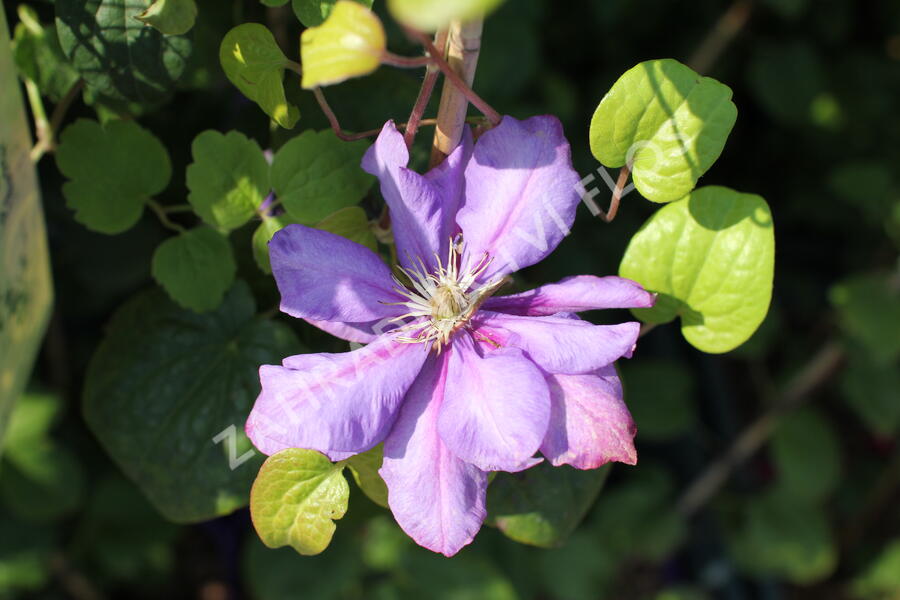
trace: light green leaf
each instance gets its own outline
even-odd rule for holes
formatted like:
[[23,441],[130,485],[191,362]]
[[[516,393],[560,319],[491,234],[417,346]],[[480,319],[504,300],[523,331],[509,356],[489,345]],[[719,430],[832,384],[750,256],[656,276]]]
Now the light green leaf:
[[55,0],[56,22],[61,48],[95,93],[114,99],[143,103],[155,103],[164,100],[172,91],[177,81],[185,71],[192,53],[192,43],[189,37],[178,35],[166,35],[155,29],[145,27],[136,17],[148,8],[154,0]]
[[396,19],[406,25],[424,31],[435,31],[449,25],[452,20],[468,20],[482,18],[499,6],[503,0],[388,0],[388,8]]
[[330,543],[336,527],[334,521],[341,518],[346,513],[349,488],[341,463],[333,464],[323,455],[313,450],[295,449],[285,449],[269,457],[262,466],[252,488],[250,508],[254,526],[262,541],[270,548],[290,546],[302,555],[313,555],[321,553]]
[[70,180],[62,186],[69,207],[75,211],[75,219],[93,231],[110,234],[120,233],[130,228],[139,220],[144,208],[144,202],[165,189],[171,177],[171,166],[167,150],[155,136],[132,121],[112,121],[102,124],[86,119],[80,119],[63,131],[56,157],[58,168]]
[[840,476],[840,455],[838,443],[830,424],[820,415],[812,409],[803,409],[785,417],[775,430],[770,447],[777,474],[777,480],[774,492],[784,494],[792,500],[811,503],[824,501],[837,486]]
[[27,393],[18,399],[13,410],[4,442],[4,449],[29,444],[46,436],[49,430],[58,418],[60,410],[60,398],[54,394],[40,393]]
[[247,504],[250,487],[261,461],[243,432],[243,424],[260,390],[258,374],[259,364],[280,362],[284,356],[297,353],[298,342],[290,329],[278,323],[255,317],[256,306],[247,286],[239,281],[216,311],[200,315],[177,307],[160,289],[137,295],[117,311],[108,328],[108,334],[91,360],[84,389],[84,416],[91,430],[121,469],[140,487],[154,506],[168,519],[178,522],[196,522],[227,514]]
[[645,198],[655,202],[670,202],[682,198],[692,190],[699,179],[719,157],[737,116],[737,109],[731,101],[732,92],[728,87],[711,78],[702,77],[686,66],[672,59],[663,59],[643,62],[628,70],[613,86],[601,101],[592,118],[590,129],[590,144],[593,155],[607,167],[619,167],[631,163],[634,185]]
[[619,269],[620,276],[635,280],[658,295],[654,308],[632,310],[644,322],[665,323],[680,315],[682,333],[691,344],[704,352],[719,353],[730,351],[748,339],[764,319],[771,299],[774,259],[774,232],[771,214],[765,201],[759,196],[739,193],[723,187],[709,186],[697,190],[682,200],[670,204],[657,211],[631,239]]
[[209,311],[219,306],[226,292],[235,280],[236,267],[231,246],[227,238],[215,230],[201,226],[167,239],[157,247],[152,260],[152,275],[177,304],[197,312]]
[[338,83],[347,79],[368,74],[377,69],[386,48],[386,35],[381,22],[373,12],[361,4],[350,0],[337,0],[330,15],[322,25],[306,29],[301,35],[301,59],[303,67],[302,86],[307,89]]
[[41,24],[35,11],[27,5],[21,4],[18,8],[19,23],[16,25],[13,43],[13,58],[17,68],[22,76],[35,82],[42,93],[55,101],[59,101],[80,78],[78,72],[69,64],[60,47],[55,26]]
[[586,471],[577,470],[567,466],[553,467],[545,462],[520,473],[499,473],[488,489],[488,503],[489,517],[506,536],[518,542],[543,547],[553,547],[562,544],[577,526],[601,490],[609,471],[608,467]]
[[[292,0],[293,11],[304,26],[309,27],[313,27],[321,25],[330,15],[337,0]],[[374,0],[353,0],[367,8],[371,8]]]
[[388,508],[388,491],[385,483],[377,471],[382,467],[383,457],[383,448],[380,444],[370,450],[347,459],[346,463],[353,475],[355,481],[361,490],[375,503],[384,508]]
[[284,227],[295,222],[287,214],[272,217],[268,216],[264,218],[253,234],[251,242],[254,258],[258,266],[264,273],[271,274],[271,266],[269,258],[268,244],[276,232],[280,230]]
[[900,357],[900,275],[884,272],[876,272],[868,274],[856,275],[832,287],[829,293],[830,300],[837,310],[843,332],[851,339],[863,346],[870,358],[880,365],[888,365]]
[[195,0],[154,0],[150,7],[135,18],[167,35],[178,35],[186,33],[193,28],[197,15],[197,6]]
[[245,23],[230,30],[222,40],[219,53],[220,62],[227,77],[244,95],[255,102],[279,125],[287,129],[293,128],[300,116],[298,108],[287,101],[283,84],[284,69],[289,62],[278,46],[271,32],[265,26],[255,23]]
[[[366,141],[343,142],[329,130],[318,132],[308,130],[287,143],[279,149],[273,160],[271,175],[272,186],[278,198],[293,219],[300,223],[313,225],[331,216],[340,209],[355,205],[364,197],[374,181],[373,177],[360,168],[360,162],[369,145]],[[342,215],[341,220],[347,222],[356,218]]]
[[188,166],[186,176],[189,192],[188,201],[205,222],[213,227],[231,230],[241,226],[253,217],[269,192],[269,166],[258,144],[237,131],[231,131],[224,135],[216,131],[208,130],[198,135],[192,143],[193,162]]
[[319,222],[316,227],[351,240],[369,248],[377,252],[377,241],[365,212],[360,207],[347,207],[336,212]]

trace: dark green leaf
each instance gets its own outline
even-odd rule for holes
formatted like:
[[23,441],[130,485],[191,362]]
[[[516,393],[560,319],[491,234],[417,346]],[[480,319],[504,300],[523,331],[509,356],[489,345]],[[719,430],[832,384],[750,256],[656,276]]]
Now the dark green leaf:
[[153,0],[56,0],[56,22],[61,48],[85,80],[96,92],[114,99],[145,103],[159,102],[168,96],[187,66],[192,50],[191,40],[184,36],[168,36],[153,28],[147,27],[136,18],[150,6]]
[[846,401],[868,428],[877,434],[886,438],[893,438],[900,430],[900,379],[900,372],[895,364],[879,365],[873,363],[863,355],[852,353],[848,365],[841,374],[841,391]]
[[689,433],[696,421],[693,380],[687,365],[672,361],[646,359],[641,361],[627,363],[620,366],[625,389],[625,400],[637,426],[639,439],[658,441],[668,440]]
[[786,494],[797,501],[811,503],[824,501],[837,486],[840,478],[840,454],[837,439],[829,423],[820,415],[811,409],[804,409],[785,417],[775,430],[771,443],[771,451],[777,473],[776,492]]
[[331,130],[317,131],[307,130],[281,147],[274,157],[271,174],[272,185],[277,196],[293,219],[302,224],[316,224],[341,209],[359,203],[375,180],[360,168],[360,162],[369,145],[367,141],[345,142],[336,137]]
[[510,538],[519,542],[544,547],[551,547],[561,545],[577,526],[599,493],[609,472],[608,467],[587,471],[580,471],[567,466],[553,467],[545,462],[520,473],[499,473],[488,489],[488,504],[489,518]]
[[19,5],[18,12],[20,22],[16,25],[13,52],[14,61],[21,75],[35,82],[42,93],[55,101],[59,101],[80,78],[78,72],[69,64],[60,47],[55,26],[41,24],[34,10],[26,5]]
[[364,210],[358,207],[352,206],[337,211],[316,224],[317,228],[339,235],[369,248],[377,252],[377,241]]
[[894,273],[877,272],[869,274],[856,275],[832,287],[829,294],[832,303],[838,311],[841,326],[845,334],[864,348],[870,358],[880,365],[888,365],[900,357],[900,276]]
[[200,313],[217,307],[234,281],[236,269],[231,246],[227,238],[215,230],[202,226],[167,239],[157,248],[152,261],[152,274],[175,302],[184,307]]
[[258,366],[264,363],[277,363],[285,356],[296,352],[297,340],[290,330],[277,323],[254,317],[255,304],[246,285],[239,283],[228,293],[222,305],[212,313],[200,315],[176,307],[161,290],[142,293],[125,304],[114,316],[106,337],[92,359],[85,384],[84,413],[89,426],[112,457],[165,517],[178,522],[200,521],[231,512],[247,503],[250,487],[262,458],[253,452],[242,426],[259,391]]
[[[293,11],[304,26],[309,27],[314,27],[322,24],[328,17],[331,13],[337,0],[292,0]],[[372,8],[373,0],[353,0],[368,8]]]
[[155,136],[132,121],[111,121],[102,125],[88,119],[80,119],[63,131],[56,155],[57,164],[61,172],[71,180],[62,186],[68,206],[75,211],[75,219],[93,231],[110,234],[120,233],[130,228],[139,220],[144,208],[144,202],[165,189],[171,177],[171,166],[166,149]]
[[266,216],[254,232],[252,239],[252,247],[254,258],[257,264],[262,271],[268,274],[272,273],[269,257],[268,244],[276,232],[280,230],[289,224],[296,223],[287,214],[276,216]]

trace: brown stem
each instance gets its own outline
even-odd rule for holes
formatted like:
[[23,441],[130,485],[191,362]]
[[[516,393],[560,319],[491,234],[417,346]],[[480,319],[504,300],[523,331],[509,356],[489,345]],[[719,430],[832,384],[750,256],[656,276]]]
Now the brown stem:
[[[447,81],[464,97],[466,102],[470,102],[495,125],[499,124],[501,117],[498,112],[479,96],[451,65],[443,58],[442,54],[425,34],[417,31],[409,31],[411,35],[421,43],[443,73]],[[468,65],[465,59],[458,65],[461,70],[465,66],[470,70],[464,74],[467,79],[473,79],[475,67],[477,63],[477,54],[480,47],[480,21],[474,21],[463,24],[453,24],[450,29],[449,40],[451,51],[457,43],[464,57],[468,59]],[[454,127],[447,133],[456,134],[455,144],[458,144],[465,113],[463,110],[461,117],[454,113]],[[462,33],[465,29],[472,32],[468,37],[469,42],[477,42],[475,48],[463,46]],[[442,116],[450,114],[442,96],[441,107],[438,114],[439,128],[442,124]],[[458,102],[454,102],[452,107],[456,110]]]
[[[411,148],[417,134],[420,123],[431,97],[440,73],[439,69],[433,66],[428,67],[423,83],[418,96],[407,123],[404,138],[407,147]],[[446,29],[436,33],[435,42],[438,47],[445,47],[448,33]]]
[[830,342],[824,346],[788,384],[782,393],[767,411],[743,431],[724,454],[708,466],[690,485],[681,497],[676,508],[684,516],[692,516],[711,499],[727,481],[733,469],[750,457],[767,441],[783,415],[801,404],[814,389],[829,379],[843,362],[845,353],[842,347],[836,342]]
[[412,57],[406,57],[395,54],[386,50],[382,53],[381,62],[384,64],[401,68],[421,68],[429,65],[433,62],[430,56]]
[[711,67],[729,44],[743,28],[748,20],[753,8],[754,0],[736,0],[722,15],[690,58],[686,64],[699,73],[704,73]]
[[617,214],[625,185],[631,172],[631,165],[627,164],[621,168],[611,199],[609,208],[607,212],[600,211],[599,216],[607,223],[612,222]]

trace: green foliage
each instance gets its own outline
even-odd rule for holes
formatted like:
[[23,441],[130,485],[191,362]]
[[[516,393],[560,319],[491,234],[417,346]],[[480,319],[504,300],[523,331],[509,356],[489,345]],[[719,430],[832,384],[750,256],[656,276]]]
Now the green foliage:
[[55,536],[51,530],[32,524],[26,524],[12,520],[5,513],[0,513],[0,530],[4,531],[0,539],[0,597],[19,598],[19,593],[40,590],[50,578],[49,565]]
[[188,200],[196,212],[210,226],[228,231],[235,229],[250,220],[256,213],[269,191],[269,166],[258,144],[237,131],[231,131],[225,134],[210,130],[197,135],[192,144],[192,154],[194,161],[188,166],[186,177],[190,192]]
[[696,424],[696,403],[694,397],[693,381],[686,365],[673,361],[646,359],[639,362],[630,362],[620,365],[625,387],[625,400],[637,426],[639,439],[658,441],[670,440],[690,432]]
[[900,402],[898,402],[898,390],[900,390],[900,372],[894,364],[880,365],[874,363],[866,357],[864,352],[850,354],[849,363],[841,374],[840,389],[845,400],[869,430],[886,438],[894,436],[900,429]]
[[153,4],[136,18],[167,35],[180,35],[186,33],[193,28],[197,15],[197,8],[195,0],[154,0]]
[[593,470],[581,471],[567,466],[553,467],[545,462],[520,473],[499,473],[488,489],[488,503],[489,519],[498,526],[503,533],[515,541],[542,547],[551,547],[561,545],[579,524],[601,490],[609,471],[608,467]]
[[10,431],[4,446],[4,456],[0,464],[0,499],[15,516],[31,521],[51,521],[69,515],[80,506],[84,492],[84,473],[81,465],[71,450],[51,437],[50,430],[56,422],[59,411],[59,397],[47,394],[27,394],[20,398],[11,418]]
[[734,527],[729,533],[729,549],[739,566],[751,574],[779,576],[798,584],[809,584],[824,579],[832,573],[837,563],[837,549],[825,514],[819,506],[798,503],[777,494],[770,494],[748,499],[742,506]]
[[880,272],[852,276],[831,288],[829,295],[831,302],[837,310],[844,334],[856,343],[862,346],[868,356],[879,365],[887,365],[897,360],[900,355],[900,287],[897,274]]
[[346,463],[353,475],[355,481],[361,490],[375,503],[384,508],[388,508],[388,491],[385,483],[381,478],[378,472],[382,465],[383,459],[383,447],[379,445],[369,451],[356,455],[348,459]]
[[316,227],[351,240],[369,248],[377,252],[377,241],[365,211],[358,207],[347,207],[333,213],[318,223]]
[[282,325],[255,317],[254,301],[246,285],[238,284],[228,293],[220,308],[203,316],[178,308],[158,290],[139,294],[118,310],[109,326],[107,335],[90,362],[84,392],[84,415],[89,426],[111,456],[165,517],[176,522],[198,521],[229,513],[247,504],[250,485],[262,460],[256,455],[240,463],[251,443],[236,426],[242,424],[259,390],[258,365],[276,362],[297,350],[295,336]]
[[[292,0],[292,7],[294,12],[303,25],[307,27],[313,27],[321,25],[330,15],[334,8],[334,6],[338,0]],[[371,8],[374,0],[353,0],[367,8]]]
[[755,51],[748,73],[749,82],[761,105],[770,112],[773,117],[790,126],[802,125],[811,121],[815,102],[824,86],[824,68],[808,43],[798,40],[782,44],[761,44]]
[[[303,224],[316,224],[341,209],[355,205],[364,197],[374,181],[373,177],[359,168],[360,162],[369,145],[366,141],[346,142],[340,140],[329,130],[317,132],[309,130],[292,139],[279,149],[273,160],[271,174],[272,188],[292,219]],[[351,216],[358,213],[349,213],[339,218],[334,217],[334,226],[352,231],[359,220]]]
[[504,0],[388,0],[387,5],[394,17],[408,26],[425,31],[434,31],[447,26],[451,21],[458,20],[464,21],[477,18],[481,18],[495,9]]
[[771,214],[765,201],[759,196],[739,193],[723,187],[709,186],[698,190],[682,200],[663,207],[631,239],[620,266],[619,274],[642,284],[645,288],[658,294],[656,306],[632,311],[643,322],[666,323],[680,316],[683,336],[693,345],[704,352],[719,353],[734,349],[748,339],[764,319],[770,303],[774,264],[774,234]]
[[851,589],[854,597],[863,600],[893,600],[900,589],[900,540],[894,540],[886,546],[863,572],[853,580]]
[[307,89],[334,84],[350,78],[365,75],[377,69],[381,62],[382,55],[386,49],[386,34],[378,17],[362,4],[349,0],[338,0],[326,21],[319,26],[306,29],[301,36],[301,59],[303,67],[302,87]]
[[335,530],[334,520],[340,519],[346,512],[349,493],[349,486],[343,474],[343,464],[334,464],[325,456],[312,450],[294,449],[285,449],[269,457],[262,466],[251,491],[250,509],[254,525],[262,541],[271,549],[289,545],[302,555],[318,555],[328,547]]
[[15,28],[15,37],[13,41],[13,58],[20,75],[35,82],[42,93],[55,101],[59,101],[79,79],[80,75],[67,61],[59,45],[56,29],[53,24],[43,25],[39,20],[37,14],[30,6],[22,4],[17,8],[20,21]]
[[260,224],[256,229],[253,234],[251,243],[253,251],[254,259],[261,270],[265,273],[269,274],[272,272],[269,258],[268,245],[275,233],[294,221],[285,214],[277,216],[265,216]]
[[606,546],[596,536],[577,530],[562,547],[549,550],[541,555],[541,573],[544,587],[553,597],[563,600],[594,600],[607,590],[615,573],[616,561]]
[[615,167],[631,164],[635,187],[646,198],[655,202],[671,202],[686,196],[720,155],[737,115],[730,88],[708,77],[702,77],[689,68],[672,59],[642,62],[625,73],[602,99],[593,116],[590,128],[590,145],[594,156],[606,166]]
[[162,101],[172,92],[176,83],[185,71],[192,52],[192,42],[188,36],[166,35],[155,29],[146,27],[137,17],[150,7],[153,0],[55,0],[56,23],[61,49],[95,93],[116,100],[150,104]]
[[837,487],[840,477],[840,453],[835,435],[827,421],[818,413],[811,409],[804,409],[786,416],[775,430],[771,443],[771,451],[777,473],[777,483],[774,491],[788,496],[797,502],[814,503],[823,501]]
[[71,180],[62,186],[68,206],[75,211],[75,219],[90,229],[101,233],[114,234],[128,230],[139,220],[144,208],[144,203],[168,185],[172,170],[167,150],[155,136],[132,121],[112,121],[102,124],[86,119],[80,119],[63,131],[56,157],[58,169]]
[[278,46],[271,32],[262,25],[255,23],[245,23],[230,30],[223,39],[220,46],[219,57],[222,68],[230,81],[247,97],[255,102],[279,125],[287,129],[292,129],[300,117],[298,108],[287,101],[283,83],[284,71],[289,62]]
[[181,306],[199,312],[211,310],[219,306],[226,292],[234,282],[236,266],[228,239],[216,230],[201,226],[168,239],[159,246],[154,254],[152,264],[152,274],[173,300]]

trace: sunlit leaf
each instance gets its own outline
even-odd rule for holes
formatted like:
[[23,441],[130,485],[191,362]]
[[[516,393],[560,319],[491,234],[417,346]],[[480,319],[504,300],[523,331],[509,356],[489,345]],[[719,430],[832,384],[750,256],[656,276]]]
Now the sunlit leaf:
[[[303,25],[307,27],[314,27],[322,24],[330,15],[337,0],[292,0],[292,7],[294,12]],[[373,0],[353,0],[368,8],[372,8]]]
[[271,32],[264,26],[257,23],[245,23],[230,30],[221,42],[219,54],[220,62],[227,77],[244,95],[258,104],[262,110],[281,126],[287,129],[293,128],[299,118],[299,109],[287,101],[283,81],[285,68],[289,61],[278,46]]
[[15,36],[13,42],[13,59],[21,75],[35,82],[42,93],[55,101],[59,101],[80,78],[79,73],[69,64],[60,47],[55,25],[42,25],[36,13],[30,6],[22,4],[18,8],[19,23],[15,26]]
[[593,116],[590,128],[590,146],[595,158],[608,167],[619,167],[631,163],[635,188],[646,198],[656,202],[670,202],[682,198],[692,190],[699,179],[719,157],[737,116],[737,109],[731,101],[732,92],[728,87],[709,77],[702,77],[686,66],[672,59],[663,59],[643,62],[628,70],[602,99]]
[[350,0],[337,0],[330,15],[322,25],[306,29],[301,36],[302,86],[306,89],[338,83],[347,79],[364,75],[377,69],[386,48],[386,35],[381,22],[373,12],[361,4]]
[[269,457],[262,466],[252,488],[250,508],[254,526],[262,541],[271,548],[291,545],[299,554],[310,555],[320,554],[329,544],[336,528],[334,521],[341,518],[346,512],[349,493],[349,486],[343,474],[343,464],[332,464],[327,457],[313,450],[295,449],[285,449]]
[[631,239],[619,269],[620,275],[637,281],[647,289],[658,294],[654,308],[633,310],[634,314],[644,322],[665,323],[680,316],[682,333],[691,344],[704,352],[717,353],[730,351],[748,339],[764,319],[770,303],[774,265],[774,234],[772,218],[767,204],[761,197],[716,186],[709,186],[697,190],[682,200],[670,204],[657,211]]
[[156,0],[142,13],[136,16],[137,19],[167,35],[178,35],[186,33],[193,28],[197,15],[197,8],[195,0]]
[[374,502],[383,507],[388,508],[388,491],[385,483],[377,471],[382,467],[383,457],[383,447],[379,445],[370,450],[350,457],[346,463],[353,475],[355,481],[361,490]]
[[269,165],[257,143],[236,131],[231,131],[224,135],[216,131],[209,130],[197,135],[192,144],[192,153],[194,160],[187,168],[186,180],[190,193],[187,200],[206,223],[214,227],[231,230],[241,226],[253,217],[269,192]]
[[434,31],[448,25],[454,20],[466,20],[482,18],[499,6],[503,0],[387,0],[388,8],[397,20],[413,28],[425,31]]
[[377,242],[365,212],[360,207],[347,207],[336,212],[319,222],[316,227],[344,237],[376,251],[377,247]]
[[61,47],[74,66],[95,92],[113,99],[144,103],[154,103],[163,100],[173,91],[175,84],[187,67],[192,51],[192,43],[189,37],[180,35],[165,35],[156,29],[148,28],[136,18],[152,5],[153,0],[55,0],[56,23]]

